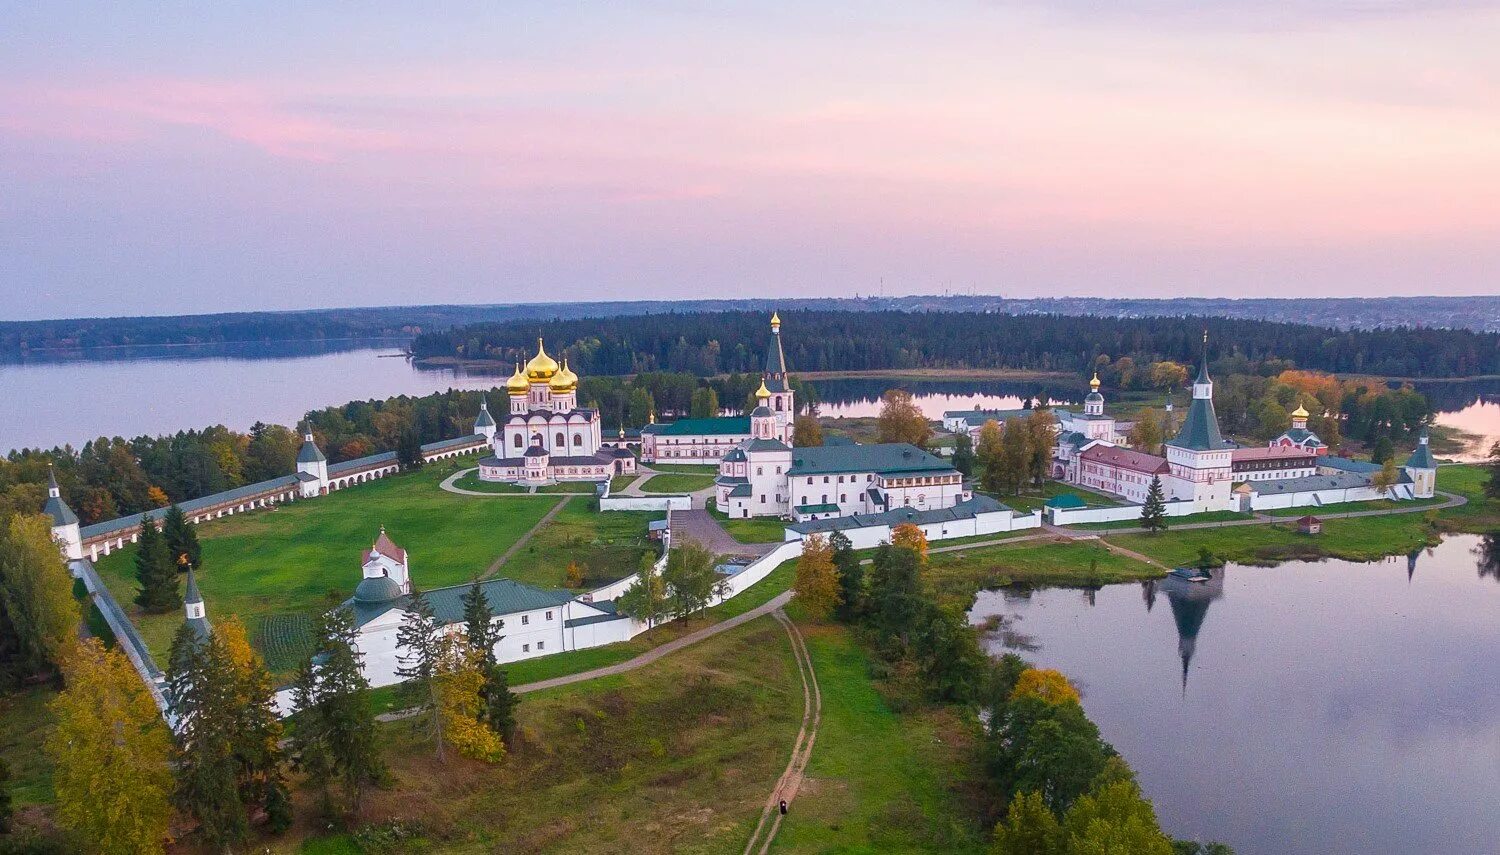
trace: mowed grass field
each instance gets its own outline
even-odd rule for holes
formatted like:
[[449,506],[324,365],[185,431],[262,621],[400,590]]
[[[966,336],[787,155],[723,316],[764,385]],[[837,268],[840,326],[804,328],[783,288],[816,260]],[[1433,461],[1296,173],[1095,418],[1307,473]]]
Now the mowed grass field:
[[593,589],[637,572],[642,555],[659,556],[659,545],[647,540],[648,521],[665,517],[663,512],[631,511],[613,511],[602,513],[594,509],[595,502],[587,498],[574,498],[498,570],[497,575],[544,587],[566,588],[566,568],[570,562],[577,562],[583,571],[583,589]]
[[1405,553],[1428,546],[1437,537],[1428,519],[1429,512],[1382,516],[1325,520],[1320,535],[1303,535],[1296,531],[1295,520],[1289,519],[1284,523],[1191,530],[1169,530],[1157,535],[1127,534],[1108,537],[1109,542],[1151,557],[1169,566],[1193,564],[1204,547],[1220,559],[1247,564],[1270,564],[1285,560],[1331,557],[1355,561],[1375,561],[1387,555]]
[[[308,616],[348,599],[360,579],[361,553],[372,544],[383,524],[394,541],[409,552],[414,583],[426,589],[464,583],[483,571],[502,553],[539,522],[561,497],[478,498],[447,493],[437,486],[456,466],[438,464],[419,471],[354,486],[326,496],[208,522],[196,527],[203,547],[203,568],[198,577],[210,620],[232,614],[239,615],[276,672],[292,667],[276,649],[278,638],[306,632]],[[139,614],[132,603],[137,590],[133,546],[98,561],[99,572],[121,605],[131,613],[158,665],[164,665],[171,638],[182,621],[181,611],[157,615]]]
[[713,485],[715,476],[707,474],[694,474],[669,472],[667,473],[654,475],[639,485],[641,492],[659,494],[683,494],[705,489]]
[[976,589],[1014,584],[1055,585],[1097,585],[1161,577],[1164,571],[1142,561],[1112,552],[1095,540],[1029,540],[1018,543],[930,553],[927,574],[930,585],[943,596],[957,598],[967,607]]

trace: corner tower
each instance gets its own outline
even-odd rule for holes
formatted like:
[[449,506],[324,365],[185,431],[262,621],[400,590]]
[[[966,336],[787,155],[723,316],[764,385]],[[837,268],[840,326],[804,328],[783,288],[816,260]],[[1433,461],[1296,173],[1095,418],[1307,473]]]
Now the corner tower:
[[763,375],[762,388],[769,393],[764,402],[774,416],[776,428],[774,438],[791,445],[795,412],[794,392],[791,387],[780,333],[781,321],[778,313],[773,312],[771,322],[772,337],[767,349],[766,366]]
[[1230,490],[1232,475],[1231,451],[1234,446],[1223,439],[1212,400],[1213,384],[1207,369],[1207,335],[1205,331],[1203,341],[1203,354],[1199,373],[1193,384],[1193,398],[1183,423],[1175,437],[1164,444],[1172,482],[1168,485],[1170,498],[1193,501],[1197,512],[1229,509],[1230,503]]
[[54,470],[49,463],[48,480],[48,496],[43,511],[51,518],[51,534],[67,560],[82,559],[81,534],[79,519],[62,498]]

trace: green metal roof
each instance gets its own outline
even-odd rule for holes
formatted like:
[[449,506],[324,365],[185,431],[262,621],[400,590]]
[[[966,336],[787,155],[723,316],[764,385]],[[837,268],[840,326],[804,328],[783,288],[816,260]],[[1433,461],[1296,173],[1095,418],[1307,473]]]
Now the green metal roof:
[[746,417],[717,417],[715,418],[697,418],[681,419],[671,423],[647,425],[641,433],[662,436],[700,435],[748,435],[750,431],[750,419]]
[[835,513],[839,511],[839,505],[831,503],[818,503],[820,504],[800,505],[796,506],[796,512],[804,514],[827,513]]
[[1168,445],[1191,450],[1201,451],[1222,450],[1232,448],[1232,444],[1224,440],[1221,434],[1213,403],[1211,398],[1194,398],[1191,404],[1183,424],[1174,438],[1168,441]]
[[[497,617],[514,613],[561,606],[575,598],[567,591],[544,589],[503,578],[482,582],[481,587],[492,612]],[[462,599],[471,586],[465,584],[426,591],[425,595],[440,623],[449,624],[462,622],[464,618]],[[410,595],[402,595],[392,600],[376,603],[361,603],[357,598],[346,601],[345,605],[352,608],[357,626],[365,624],[394,608],[404,608],[410,601]]]
[[1427,433],[1424,429],[1421,435],[1421,440],[1412,454],[1405,463],[1405,467],[1416,468],[1424,468],[1428,469],[1435,468],[1435,462],[1430,450]]
[[872,472],[882,474],[892,474],[926,472],[954,472],[951,464],[910,444],[904,443],[811,447],[793,449],[792,465],[787,474],[793,476],[855,472]]
[[1066,509],[1073,509],[1086,507],[1086,502],[1078,496],[1070,493],[1066,493],[1051,497],[1045,502],[1045,506]]
[[326,461],[326,457],[312,440],[304,440],[297,457],[297,463],[302,463],[321,462]]

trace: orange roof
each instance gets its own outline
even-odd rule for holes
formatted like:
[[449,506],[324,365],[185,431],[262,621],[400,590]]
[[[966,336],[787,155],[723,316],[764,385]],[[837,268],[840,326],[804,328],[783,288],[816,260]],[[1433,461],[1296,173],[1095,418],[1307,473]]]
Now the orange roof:
[[1273,446],[1275,447],[1250,447],[1234,449],[1231,453],[1232,461],[1249,460],[1283,459],[1292,458],[1305,459],[1311,464],[1317,457],[1316,452],[1298,447]]
[[371,549],[364,551],[362,561],[367,564],[373,555],[379,554],[389,558],[403,565],[407,563],[407,552],[395,544],[388,536],[382,526],[380,533]]
[[1081,459],[1142,473],[1153,474],[1164,473],[1170,470],[1164,458],[1138,451],[1114,446],[1096,445],[1083,451],[1080,455]]

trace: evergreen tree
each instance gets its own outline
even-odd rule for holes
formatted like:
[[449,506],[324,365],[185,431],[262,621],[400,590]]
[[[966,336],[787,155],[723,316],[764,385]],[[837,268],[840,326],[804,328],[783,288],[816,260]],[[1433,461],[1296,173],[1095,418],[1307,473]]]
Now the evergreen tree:
[[178,505],[173,504],[168,509],[163,519],[162,533],[173,565],[179,573],[184,573],[189,569],[199,569],[201,565],[201,548],[194,528]]
[[923,606],[920,578],[921,558],[913,549],[883,543],[877,550],[873,562],[870,587],[870,599],[876,626],[886,640],[888,647],[894,645],[897,651],[891,658],[900,658],[910,646],[910,638]]
[[165,539],[152,521],[148,520],[142,523],[135,557],[136,577],[141,587],[135,601],[147,612],[166,612],[180,607],[182,603],[178,587],[178,573],[167,545]]
[[1142,507],[1140,521],[1143,528],[1153,535],[1167,528],[1164,490],[1159,476],[1154,476],[1148,488],[1146,499]]
[[493,621],[493,613],[483,590],[480,580],[476,578],[461,599],[466,630],[466,636],[469,646],[481,655],[487,663],[493,664],[496,660],[494,648],[501,638]]
[[338,783],[344,798],[342,809],[348,815],[358,815],[365,789],[385,776],[385,767],[379,752],[374,716],[369,699],[369,685],[361,670],[362,655],[354,647],[356,633],[351,613],[338,608],[321,616],[315,627],[316,644],[313,655],[299,671],[293,690],[297,724],[292,733],[292,746],[297,765],[323,790],[325,807],[331,814],[334,806],[329,785]]
[[867,595],[865,589],[864,570],[847,536],[836,529],[829,539],[835,569],[838,575],[840,598],[835,614],[840,621],[853,622],[864,614],[867,604]]
[[249,643],[243,624],[234,615],[217,621],[212,632],[223,648],[230,673],[234,700],[234,722],[231,734],[237,784],[242,802],[250,809],[260,808],[265,813],[270,830],[278,834],[291,826],[291,804],[284,773],[281,742],[284,730],[275,702],[275,687],[261,657]]
[[968,433],[964,431],[957,434],[954,454],[951,459],[953,466],[966,477],[973,475],[975,460],[973,442]]
[[440,710],[438,683],[435,679],[441,662],[444,634],[430,604],[424,594],[414,589],[397,633],[397,646],[402,651],[396,673],[404,680],[400,691],[415,704],[419,728],[425,729],[435,744],[436,755],[440,763],[444,758],[444,720]]
[[1027,793],[1016,793],[1009,806],[1005,820],[995,828],[991,855],[1063,855],[1064,840],[1059,822],[1043,800],[1039,792],[1032,791]]
[[521,701],[521,697],[510,690],[507,671],[497,663],[489,663],[484,668],[484,681],[479,692],[482,704],[481,718],[490,729],[501,736],[507,745],[512,743],[517,723],[516,710]]
[[1382,464],[1393,458],[1394,452],[1394,445],[1389,435],[1381,434],[1376,440],[1373,446],[1371,454],[1371,463]]
[[168,676],[171,710],[176,721],[177,747],[175,753],[176,805],[199,822],[199,832],[214,849],[227,850],[248,836],[248,816],[238,785],[233,752],[238,713],[233,671],[222,643],[216,638],[200,639],[186,622],[180,626],[170,650]]
[[397,444],[397,457],[402,469],[409,470],[416,470],[421,468],[425,462],[418,433],[413,428],[408,428],[400,433]]

